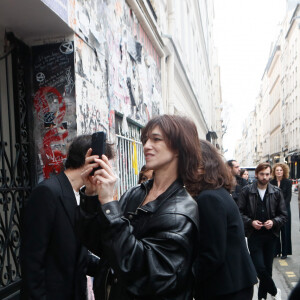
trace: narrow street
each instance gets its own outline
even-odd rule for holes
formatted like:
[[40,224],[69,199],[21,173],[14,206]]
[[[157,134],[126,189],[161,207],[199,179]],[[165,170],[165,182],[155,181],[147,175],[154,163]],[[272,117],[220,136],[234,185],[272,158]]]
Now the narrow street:
[[[292,195],[291,205],[292,221],[292,247],[293,255],[289,256],[284,261],[279,258],[274,258],[273,269],[273,278],[278,288],[280,288],[282,293],[282,300],[287,300],[290,293],[293,288],[297,283],[300,277],[299,269],[300,267],[300,226],[299,219],[298,196],[298,192],[293,192]],[[253,300],[257,300],[257,285],[254,291],[254,295]],[[269,294],[267,300],[272,299]]]

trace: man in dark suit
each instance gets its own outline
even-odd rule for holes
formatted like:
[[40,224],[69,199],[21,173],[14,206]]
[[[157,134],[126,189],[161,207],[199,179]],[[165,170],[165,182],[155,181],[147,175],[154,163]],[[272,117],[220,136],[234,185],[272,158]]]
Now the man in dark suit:
[[22,279],[21,299],[40,300],[80,300],[86,299],[86,274],[93,276],[97,269],[99,258],[88,253],[87,249],[82,245],[75,234],[74,228],[75,224],[75,211],[79,201],[79,189],[83,184],[81,173],[85,163],[85,156],[87,151],[91,146],[91,134],[76,137],[70,146],[65,166],[65,171],[39,184],[33,191],[24,209],[22,232],[21,253]]

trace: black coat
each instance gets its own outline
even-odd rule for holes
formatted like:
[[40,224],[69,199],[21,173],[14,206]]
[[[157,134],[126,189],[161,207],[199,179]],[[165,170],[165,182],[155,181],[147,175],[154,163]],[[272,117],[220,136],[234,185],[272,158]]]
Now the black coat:
[[239,197],[239,193],[240,194],[243,187],[249,184],[248,183],[244,178],[243,178],[237,175],[235,177],[236,181],[236,185],[233,191],[232,192],[232,196],[235,202],[237,203]]
[[[22,279],[21,299],[40,300],[86,300],[86,280],[87,262],[91,263],[90,267],[95,267],[98,261],[96,257],[89,259],[87,249],[83,247],[78,238],[76,237],[74,228],[75,224],[75,213],[77,205],[73,189],[68,179],[64,173],[58,175],[42,182],[34,189],[25,207],[22,226],[21,257],[22,275]],[[92,271],[89,275],[93,275]]]
[[212,297],[234,293],[240,291],[245,288],[253,286],[257,282],[255,269],[249,254],[246,244],[244,233],[243,223],[236,204],[230,195],[224,188],[214,190],[205,190],[196,198],[199,210],[199,253],[193,268],[196,276],[196,299],[206,300]]
[[[266,206],[267,210],[268,218],[273,221],[273,226],[271,230],[277,237],[281,227],[286,223],[288,215],[287,214],[285,202],[281,190],[277,187],[269,183],[268,183],[265,198],[266,196]],[[257,200],[259,196],[257,186],[257,182],[255,182],[243,188],[238,200],[238,206],[244,223],[245,233],[248,238],[255,230],[252,225],[252,221],[256,220]]]
[[[288,179],[285,178],[280,181],[280,185],[279,187],[282,191],[286,206],[286,208],[288,215],[287,221],[284,226],[282,226],[280,230],[281,234],[281,238],[277,238],[277,243],[275,253],[277,255],[281,253],[283,256],[292,254],[291,228],[291,212],[290,205],[292,194],[292,181]],[[277,186],[277,180],[273,178],[270,182],[270,183],[276,186]]]
[[[292,181],[288,179],[285,178],[281,180],[279,188],[282,190],[283,195],[285,202],[287,205],[291,202],[292,192]],[[278,188],[277,181],[275,178],[271,180],[270,183]]]
[[[79,213],[81,217],[78,230],[84,244],[93,252],[101,257],[102,268],[99,275],[102,293],[102,299],[106,299],[106,284],[112,284],[109,300],[127,300],[131,299],[148,300],[192,300],[192,286],[193,282],[192,265],[195,254],[198,221],[198,212],[196,203],[187,192],[179,180],[175,181],[166,191],[153,201],[141,206],[154,181],[150,180],[142,185],[132,188],[123,195],[119,201],[113,201],[100,206],[97,198],[83,197]],[[113,275],[109,270],[113,269]]]

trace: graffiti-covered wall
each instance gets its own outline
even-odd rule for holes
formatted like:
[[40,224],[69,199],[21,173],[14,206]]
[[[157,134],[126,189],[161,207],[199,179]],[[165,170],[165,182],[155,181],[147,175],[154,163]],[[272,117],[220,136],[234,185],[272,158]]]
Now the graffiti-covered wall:
[[91,125],[96,129],[103,127],[113,135],[115,126],[114,117],[116,111],[143,125],[147,122],[152,115],[162,113],[162,107],[160,63],[160,58],[151,44],[150,40],[125,0],[105,1],[87,1],[77,0],[76,5],[76,31],[80,37],[75,39],[76,57],[76,76],[78,131],[83,132],[91,131]]
[[33,47],[33,86],[35,119],[34,134],[38,156],[38,169],[39,179],[46,178],[61,171],[63,162],[66,156],[68,142],[72,140],[76,135],[103,130],[107,132],[109,141],[115,142],[116,125],[114,112],[123,117],[122,127],[118,132],[125,135],[130,131],[126,120],[129,119],[142,126],[154,115],[163,113],[162,108],[161,72],[160,59],[148,36],[135,15],[125,0],[113,0],[109,1],[95,0],[86,1],[82,0],[64,0],[64,14],[56,12],[60,2],[42,1],[74,30],[74,35],[62,38],[73,41],[60,43],[46,44]]
[[82,41],[83,40],[75,36],[76,62],[75,68],[76,72],[76,106],[78,130],[78,134],[86,133],[90,133],[103,130],[108,132],[108,120],[109,104],[107,94],[107,82],[105,56],[100,54],[97,56],[90,46]]
[[76,134],[75,88],[74,73],[74,42],[63,42],[54,44],[38,46],[33,47],[32,51],[33,55],[33,71],[34,113],[34,132],[35,142],[39,159],[38,168],[39,177],[49,178],[51,174],[59,173],[62,169],[63,165],[63,161],[66,157],[66,145]]

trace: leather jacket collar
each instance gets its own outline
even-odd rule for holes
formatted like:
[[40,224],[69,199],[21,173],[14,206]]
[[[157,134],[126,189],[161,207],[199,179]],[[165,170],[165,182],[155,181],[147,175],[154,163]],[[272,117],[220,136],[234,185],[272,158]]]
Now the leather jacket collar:
[[[257,183],[256,181],[251,185],[249,187],[249,192],[253,194],[257,194],[258,190]],[[273,194],[275,192],[275,188],[272,184],[268,183],[267,187],[267,191],[269,194]]]
[[[169,187],[166,191],[159,196],[156,200],[150,202],[143,206],[143,210],[154,213],[158,210],[161,205],[176,192],[180,189],[184,187],[183,183],[181,179],[176,179]],[[141,184],[142,188],[144,189],[146,193],[145,197],[149,192],[153,185],[153,179],[151,179]]]

